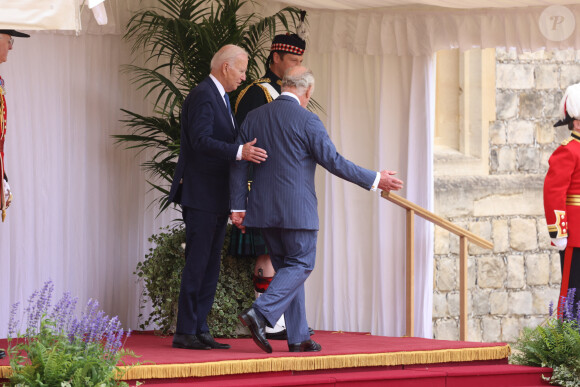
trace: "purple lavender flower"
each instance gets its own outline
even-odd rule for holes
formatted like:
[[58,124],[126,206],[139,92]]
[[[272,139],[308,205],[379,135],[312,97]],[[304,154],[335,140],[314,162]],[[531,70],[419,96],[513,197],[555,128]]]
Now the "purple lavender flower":
[[50,280],[45,282],[40,292],[35,291],[29,300],[29,307],[27,308],[28,314],[28,320],[27,333],[34,334],[39,331],[41,318],[46,314],[50,305],[53,289],[54,291],[54,283]]
[[26,317],[27,315],[27,328],[26,330],[28,331],[30,326],[34,324],[31,320],[33,315],[33,306],[36,299],[39,293],[40,292],[36,289],[28,299],[27,302],[27,306],[24,311],[25,315]]
[[20,302],[15,302],[11,307],[9,320],[8,331],[8,339],[12,338],[16,336],[18,332],[17,331],[20,321],[17,319],[16,314],[20,305]]
[[568,291],[566,299],[564,305],[564,319],[567,320],[573,320],[575,319],[574,308],[574,301],[576,289],[574,288],[569,288]]
[[69,328],[78,299],[71,296],[70,292],[65,292],[60,300],[56,303],[48,317],[48,318],[54,322],[56,331],[59,333],[63,333]]
[[[39,333],[41,322],[50,321],[50,326],[54,335],[66,338],[72,343],[79,345],[87,351],[92,351],[95,346],[102,352],[104,357],[113,359],[122,347],[124,332],[120,321],[117,316],[110,318],[104,311],[98,310],[99,304],[97,300],[89,299],[79,319],[74,315],[78,299],[71,296],[70,292],[63,293],[62,298],[50,309],[54,285],[51,281],[47,281],[40,291],[36,291],[29,297],[24,313],[27,324],[25,338],[33,338]],[[17,334],[17,327],[20,323],[16,316],[19,307],[19,303],[12,305],[9,326],[9,335]],[[127,332],[127,338],[131,332]]]
[[564,296],[560,296],[558,304],[558,319],[563,320],[564,318],[564,309],[566,301],[567,298]]

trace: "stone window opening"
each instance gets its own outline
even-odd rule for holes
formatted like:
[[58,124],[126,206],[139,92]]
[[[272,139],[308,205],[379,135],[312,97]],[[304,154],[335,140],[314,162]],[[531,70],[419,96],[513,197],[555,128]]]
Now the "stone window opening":
[[489,175],[489,125],[495,118],[495,49],[475,49],[461,52],[457,49],[437,51],[436,56],[436,79],[434,169],[434,176],[455,175]]

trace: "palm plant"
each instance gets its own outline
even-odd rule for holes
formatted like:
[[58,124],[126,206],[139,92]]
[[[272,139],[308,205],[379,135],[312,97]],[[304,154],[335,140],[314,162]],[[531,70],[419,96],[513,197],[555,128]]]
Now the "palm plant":
[[246,82],[235,92],[230,93],[230,98],[235,102],[238,92],[261,75],[261,66],[266,60],[270,43],[279,28],[289,29],[289,20],[295,27],[299,19],[300,9],[288,7],[269,17],[261,17],[254,13],[240,16],[240,9],[251,0],[159,0],[159,7],[141,10],[130,18],[124,38],[132,44],[132,55],[144,52],[147,58],[144,66],[126,65],[125,70],[132,74],[132,81],[154,99],[154,116],[145,116],[122,108],[127,117],[123,122],[130,128],[131,134],[115,135],[118,143],[126,143],[127,147],[142,150],[151,149],[153,153],[150,159],[141,164],[150,177],[149,184],[162,195],[153,201],[158,203],[160,213],[169,206],[167,187],[171,182],[175,169],[180,143],[180,108],[189,91],[209,74],[211,57],[221,46],[228,44],[235,44],[244,48],[249,54],[249,59]]

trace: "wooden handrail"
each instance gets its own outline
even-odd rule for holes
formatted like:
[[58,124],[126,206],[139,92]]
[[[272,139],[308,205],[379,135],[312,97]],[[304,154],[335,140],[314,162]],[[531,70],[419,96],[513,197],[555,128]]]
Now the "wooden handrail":
[[417,215],[445,229],[454,234],[459,236],[460,240],[460,267],[459,271],[460,281],[460,340],[465,341],[467,337],[467,271],[468,241],[473,243],[483,248],[492,249],[494,244],[466,230],[398,195],[391,192],[382,191],[381,196],[390,201],[405,209],[407,213],[406,220],[407,225],[406,242],[406,296],[407,300],[406,321],[406,336],[412,337],[414,334],[414,215]]

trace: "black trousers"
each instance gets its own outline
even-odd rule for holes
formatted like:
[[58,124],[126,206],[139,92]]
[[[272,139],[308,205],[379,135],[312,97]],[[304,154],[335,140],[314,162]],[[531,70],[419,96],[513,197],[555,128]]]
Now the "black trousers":
[[[574,288],[576,291],[574,299],[574,312],[575,318],[578,309],[577,305],[580,300],[580,247],[573,247],[573,250],[571,264],[570,273],[568,281],[568,289]],[[562,277],[564,274],[565,254],[565,250],[561,250],[563,251],[559,251],[560,257],[561,269]],[[562,278],[562,282],[564,282],[564,278]]]
[[198,334],[208,332],[207,316],[211,310],[214,299],[218,281],[220,268],[221,254],[225,236],[228,214],[216,214],[183,206],[182,210],[186,231],[186,246],[185,253],[186,261],[182,276],[178,306],[178,311],[176,333],[181,334]]

